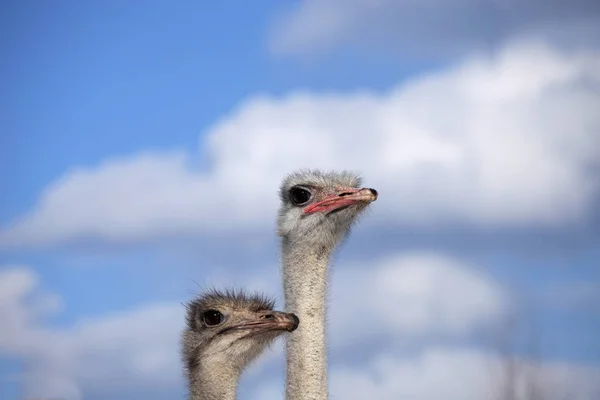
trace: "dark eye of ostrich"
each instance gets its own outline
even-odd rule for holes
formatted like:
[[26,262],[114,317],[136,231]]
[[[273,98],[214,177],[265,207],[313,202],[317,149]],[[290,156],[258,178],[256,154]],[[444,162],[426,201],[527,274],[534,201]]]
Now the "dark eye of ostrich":
[[224,318],[223,314],[220,312],[216,310],[208,310],[203,313],[202,318],[204,323],[208,326],[215,326],[223,322]]
[[302,187],[298,186],[293,186],[289,191],[289,197],[292,203],[296,206],[302,205],[307,202],[311,199],[311,193],[306,189]]

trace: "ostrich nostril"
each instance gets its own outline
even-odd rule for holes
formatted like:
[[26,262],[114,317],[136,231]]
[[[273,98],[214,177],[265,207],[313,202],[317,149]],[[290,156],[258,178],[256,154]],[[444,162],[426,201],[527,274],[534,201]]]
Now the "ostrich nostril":
[[269,319],[267,320],[273,319],[276,317],[272,314],[267,314],[262,317],[265,319]]
[[378,193],[375,189],[371,188],[369,188],[369,192],[370,191],[372,195],[377,196],[378,194]]

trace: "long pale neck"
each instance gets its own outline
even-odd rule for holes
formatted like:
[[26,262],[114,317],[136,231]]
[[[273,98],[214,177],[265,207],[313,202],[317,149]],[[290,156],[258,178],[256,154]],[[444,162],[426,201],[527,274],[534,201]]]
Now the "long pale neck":
[[328,264],[331,253],[322,248],[312,248],[296,249],[289,244],[284,237],[283,242],[283,280],[286,311],[295,313],[299,317],[300,323],[296,331],[289,335],[287,342],[287,355],[286,400],[323,400],[328,398],[327,369],[327,353],[325,325],[326,321],[326,299]]
[[189,400],[235,400],[237,386],[241,372],[241,370],[227,365],[221,365],[210,360],[202,361],[199,366],[189,373]]

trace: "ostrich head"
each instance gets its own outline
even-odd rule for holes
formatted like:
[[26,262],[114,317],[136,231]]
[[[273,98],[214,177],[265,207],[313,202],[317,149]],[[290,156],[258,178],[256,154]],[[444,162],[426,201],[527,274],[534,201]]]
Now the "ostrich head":
[[209,365],[220,366],[227,366],[241,370],[252,361],[278,336],[287,331],[294,331],[300,322],[294,314],[285,313],[273,310],[274,302],[261,295],[247,295],[242,292],[226,292],[212,291],[190,302],[187,306],[187,313],[186,328],[183,334],[183,357],[189,373],[198,367],[201,360]]
[[359,176],[351,172],[323,172],[316,170],[302,170],[291,174],[284,179],[280,189],[281,204],[278,217],[278,232],[280,236],[294,242],[304,242],[310,244],[319,244],[332,248],[344,238],[353,224],[364,209],[372,202],[376,200],[378,195],[376,190],[369,188],[360,188],[361,180]]

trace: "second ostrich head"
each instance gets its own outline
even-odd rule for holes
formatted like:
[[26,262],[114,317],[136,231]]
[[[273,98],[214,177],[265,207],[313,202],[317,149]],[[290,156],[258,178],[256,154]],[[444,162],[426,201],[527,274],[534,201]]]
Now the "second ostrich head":
[[211,291],[190,302],[187,306],[186,327],[182,336],[182,356],[189,382],[191,399],[228,399],[234,397],[238,379],[243,369],[255,359],[277,337],[287,331],[294,331],[300,322],[294,314],[273,311],[274,302],[261,295],[247,295],[242,292],[227,292]]
[[309,245],[316,244],[332,248],[344,238],[359,215],[369,204],[377,199],[378,194],[375,189],[367,188],[361,188],[361,180],[359,176],[351,172],[324,172],[316,170],[302,170],[293,173],[286,177],[280,188],[281,204],[278,217],[278,232],[280,236],[295,242],[305,242]]

